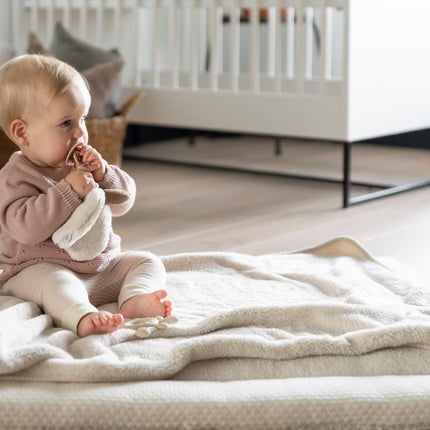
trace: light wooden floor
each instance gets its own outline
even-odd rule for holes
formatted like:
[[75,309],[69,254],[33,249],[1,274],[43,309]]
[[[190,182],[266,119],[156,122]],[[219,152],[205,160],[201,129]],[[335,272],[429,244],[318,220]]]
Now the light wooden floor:
[[[430,278],[430,187],[374,201],[346,209],[341,209],[341,189],[340,185],[219,171],[205,168],[192,168],[125,159],[122,167],[136,179],[138,190],[136,205],[128,214],[114,221],[115,230],[122,236],[124,249],[146,249],[160,255],[184,252],[205,251],[231,251],[255,254],[287,252],[311,246],[340,235],[354,236],[376,256],[393,256]],[[341,177],[341,146],[329,144],[283,141],[283,155],[277,157],[273,155],[272,139],[252,137],[213,139],[199,136],[194,146],[189,146],[186,139],[182,139],[143,145],[127,149],[125,153],[171,159],[226,163],[257,168],[272,168],[283,171]],[[353,178],[398,184],[430,178],[430,151],[422,150],[368,146],[356,146],[353,151]],[[357,194],[369,191],[362,188],[353,188]]]

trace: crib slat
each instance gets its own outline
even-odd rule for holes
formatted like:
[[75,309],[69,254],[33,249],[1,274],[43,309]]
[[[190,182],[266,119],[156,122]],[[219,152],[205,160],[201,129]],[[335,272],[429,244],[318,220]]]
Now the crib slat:
[[259,61],[260,54],[259,45],[260,34],[259,29],[259,13],[258,4],[257,0],[253,0],[251,8],[251,38],[250,61],[250,87],[251,91],[255,92],[259,92],[260,88]]
[[232,2],[230,15],[231,25],[230,53],[230,88],[233,92],[237,92],[239,89],[239,71],[240,63],[239,65],[240,55],[240,11],[237,5],[237,1],[233,0]]
[[[151,11],[152,32],[151,36],[152,42],[152,53],[151,57],[152,63],[152,85],[155,89],[159,87],[159,57],[158,52],[159,48],[158,27],[158,6],[159,0],[153,0]],[[138,3],[136,3],[136,7],[137,11],[136,15],[139,15]],[[138,19],[137,24],[138,31],[141,31]],[[138,74],[140,75],[139,69],[140,69],[138,62],[137,67]]]
[[[181,68],[189,71],[190,51],[190,38],[191,40],[190,31],[190,12],[185,5],[187,4],[185,0],[180,0],[180,19],[181,31],[180,36],[181,56],[182,54],[181,63]],[[189,79],[189,73],[187,77]]]
[[294,72],[295,64],[294,60],[295,54],[295,18],[296,10],[292,7],[288,7],[287,12],[287,45],[286,64],[287,78],[292,79],[294,76]]
[[38,25],[38,0],[33,0],[31,7],[30,20],[31,25],[31,29],[36,32],[37,32],[38,28],[39,28]]
[[191,0],[190,19],[190,28],[189,39],[190,53],[189,58],[190,80],[190,85],[191,89],[196,90],[198,87],[198,77],[197,48],[197,30],[196,32],[197,24],[197,17],[196,2],[195,0]]
[[267,11],[268,18],[267,23],[268,38],[267,55],[267,72],[268,76],[273,78],[275,73],[275,60],[276,26],[276,12],[275,8],[271,7]]
[[218,4],[218,0],[212,0],[211,5],[211,50],[210,73],[210,89],[214,91],[218,90],[218,75],[219,71],[218,60],[218,33],[219,29],[217,9]]
[[113,36],[113,40],[119,45],[121,40],[121,5],[120,0],[114,0],[113,9],[113,27],[112,32]]
[[217,8],[216,15],[217,13],[218,30],[218,50],[216,56],[217,54],[218,60],[218,68],[219,74],[222,74],[223,68],[224,67],[223,62],[223,41],[224,35],[223,14],[223,8],[219,6],[219,3]]
[[129,12],[134,19],[132,22],[132,31],[134,30],[136,34],[136,42],[133,51],[133,76],[132,74],[133,81],[133,85],[140,87],[142,84],[142,69],[141,71],[142,63],[142,27],[141,23],[143,18],[142,16],[142,12],[139,6],[138,0],[132,0],[129,4]]
[[306,6],[305,21],[305,77],[307,79],[312,79],[313,55],[313,27],[314,13],[314,9]]
[[328,56],[330,48],[331,42],[331,38],[328,29],[330,27],[329,23],[328,14],[328,10],[325,6],[324,1],[321,10],[321,38],[320,36],[321,44],[321,59],[320,70],[319,91],[320,95],[324,95],[326,92],[326,82],[329,77],[329,71],[328,67],[331,62],[332,61],[328,62]]
[[22,19],[23,9],[22,11],[23,6],[20,1],[16,1],[12,3],[13,24],[12,29],[13,35],[12,33],[14,43],[16,47],[18,53],[22,53]]
[[104,0],[97,0],[96,7],[96,42],[99,46],[100,45],[102,44],[103,36],[103,27],[104,5]]
[[48,0],[46,7],[47,7],[47,11],[46,15],[47,19],[47,40],[50,42],[52,40],[54,27],[55,23],[54,22],[54,0]]
[[325,10],[325,26],[326,30],[325,45],[326,50],[325,61],[325,71],[326,79],[332,79],[333,75],[332,71],[333,49],[333,8],[327,7]]
[[177,63],[177,51],[176,47],[177,33],[176,17],[177,9],[177,0],[172,0],[168,12],[168,30],[169,34],[168,39],[168,52],[169,62],[170,80],[170,84],[172,88],[178,88],[179,84],[179,79]]
[[81,0],[80,5],[79,13],[80,27],[80,36],[81,38],[85,38],[86,34],[87,11],[85,1]]
[[275,61],[274,68],[275,66],[274,75],[274,89],[275,93],[281,93],[281,23],[281,11],[280,4],[279,0],[277,0],[275,4],[275,48],[274,46],[275,54]]
[[62,23],[65,28],[69,29],[71,24],[70,2],[72,0],[64,0],[64,3],[62,17]]
[[305,26],[302,19],[303,13],[303,8],[300,2],[295,9],[296,15],[296,23],[297,45],[296,62],[297,60],[296,69],[296,95],[303,95],[304,91],[304,63],[305,59],[304,55],[305,47]]

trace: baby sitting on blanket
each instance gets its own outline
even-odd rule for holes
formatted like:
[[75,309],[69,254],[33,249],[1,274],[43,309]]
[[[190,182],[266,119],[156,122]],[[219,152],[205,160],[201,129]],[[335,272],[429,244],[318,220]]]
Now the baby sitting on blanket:
[[[124,318],[167,317],[171,314],[171,303],[166,299],[164,266],[158,257],[148,252],[121,252],[120,239],[112,230],[110,217],[123,215],[132,207],[135,197],[135,183],[129,175],[117,167],[108,164],[96,150],[89,145],[85,121],[90,105],[90,95],[84,78],[72,67],[54,58],[28,54],[7,62],[0,69],[0,125],[19,148],[0,171],[0,222],[2,233],[0,240],[0,285],[5,293],[35,302],[51,316],[56,325],[69,329],[81,336],[114,332],[123,322]],[[119,312],[98,311],[97,306],[118,300]],[[105,204],[111,189],[123,199],[110,207]],[[68,154],[74,154],[73,162],[66,162]]]

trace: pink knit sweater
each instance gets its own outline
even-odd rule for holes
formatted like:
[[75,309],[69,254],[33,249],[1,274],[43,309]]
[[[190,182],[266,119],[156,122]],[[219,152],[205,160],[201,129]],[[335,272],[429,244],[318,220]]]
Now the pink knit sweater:
[[[15,152],[7,163],[0,171],[0,225],[1,229],[0,244],[0,276],[0,288],[12,276],[28,266],[41,262],[48,262],[62,265],[80,273],[95,273],[104,270],[110,262],[120,251],[120,238],[111,231],[109,242],[107,246],[98,256],[91,260],[81,262],[75,261],[63,250],[53,243],[51,236],[69,217],[81,202],[78,195],[64,179],[56,181],[50,178],[55,176],[49,170],[40,168],[31,163],[21,152]],[[111,208],[113,216],[119,216],[125,213],[130,209],[134,202],[136,190],[134,180],[126,173],[117,167],[109,164],[103,181],[99,182],[99,186],[104,189],[120,189],[128,191],[132,196],[128,201],[120,205],[116,205]]]

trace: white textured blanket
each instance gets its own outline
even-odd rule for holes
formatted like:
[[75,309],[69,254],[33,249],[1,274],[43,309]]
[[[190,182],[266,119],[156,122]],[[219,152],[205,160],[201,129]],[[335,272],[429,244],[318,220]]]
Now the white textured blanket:
[[168,274],[167,289],[179,322],[163,330],[154,330],[147,339],[137,339],[134,330],[123,328],[114,333],[80,339],[70,332],[53,327],[49,317],[41,313],[37,306],[11,297],[0,297],[0,374],[5,379],[18,379],[38,381],[119,381],[169,378],[198,379],[230,379],[302,376],[399,374],[430,374],[430,360],[426,359],[430,342],[430,289],[427,282],[399,263],[384,264],[374,258],[356,242],[348,238],[337,238],[318,247],[297,253],[256,256],[233,253],[197,253],[173,255],[163,258]]

